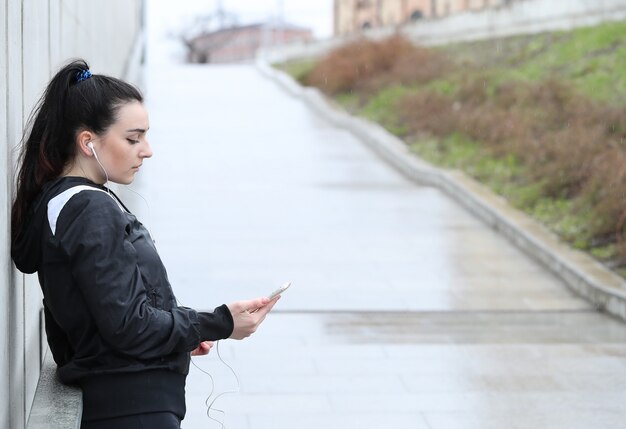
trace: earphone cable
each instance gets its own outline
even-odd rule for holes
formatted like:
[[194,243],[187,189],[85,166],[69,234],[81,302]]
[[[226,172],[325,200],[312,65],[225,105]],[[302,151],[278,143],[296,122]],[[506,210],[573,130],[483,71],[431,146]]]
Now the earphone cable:
[[[224,395],[229,394],[236,394],[240,392],[240,381],[236,373],[232,367],[224,361],[220,354],[219,347],[219,340],[216,343],[216,351],[220,362],[228,368],[235,378],[237,385],[236,390],[225,391],[215,396],[212,401],[209,402],[210,396],[206,398],[205,404],[207,407],[207,417],[212,420],[220,424],[221,429],[225,429],[225,425],[223,419],[225,416],[225,411],[214,407],[215,402]],[[212,416],[211,415],[211,411],[219,412],[222,416],[222,421]],[[212,390],[211,394],[214,392]]]
[[[138,192],[133,189],[130,185],[126,185],[125,188],[142,199],[147,209],[147,216],[148,222],[144,225],[150,226],[152,221],[152,211],[150,206],[147,200]],[[155,242],[156,244],[156,240],[154,240],[154,236],[152,231],[149,231],[151,236]]]
[[108,187],[109,178],[108,174],[106,170],[100,161],[96,152],[92,144],[90,147],[98,164],[104,173],[105,175],[106,181],[105,183],[107,184],[106,188],[110,195],[110,191]]
[[[199,370],[210,378],[211,382],[211,390],[205,401],[205,406],[207,407],[206,414],[208,418],[220,424],[221,429],[225,429],[226,427],[223,421],[225,415],[225,411],[214,407],[215,402],[224,395],[229,394],[236,394],[240,392],[241,387],[239,378],[232,366],[226,363],[222,357],[219,350],[219,346],[220,340],[214,342],[215,344],[216,351],[219,361],[225,366],[226,366],[233,375],[237,384],[236,390],[226,391],[216,395],[211,401],[211,398],[215,392],[215,381],[213,376],[209,372],[202,369],[191,359],[191,363]],[[216,418],[211,415],[211,411],[221,413],[222,417],[222,421]],[[183,306],[181,302],[176,297],[176,301],[179,306]]]

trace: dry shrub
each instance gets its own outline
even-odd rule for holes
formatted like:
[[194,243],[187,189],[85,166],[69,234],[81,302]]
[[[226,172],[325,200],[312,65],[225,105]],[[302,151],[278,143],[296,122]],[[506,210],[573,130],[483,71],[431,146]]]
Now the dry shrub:
[[526,132],[509,136],[509,150],[523,161],[529,181],[542,183],[543,196],[559,199],[564,198],[572,200],[577,211],[588,211],[584,217],[591,219],[579,237],[593,243],[605,243],[615,241],[617,227],[621,216],[626,209],[626,148],[623,143],[626,132],[626,110],[622,107],[616,107],[590,100],[578,94],[564,83],[551,80],[535,84],[520,84],[505,90],[494,98],[494,103],[501,107],[507,106],[507,111],[525,124]]
[[556,198],[574,198],[579,195],[587,182],[596,172],[598,158],[604,152],[601,143],[604,137],[597,127],[587,127],[577,124],[562,129],[544,133],[539,140],[539,144],[531,146],[527,144],[518,147],[524,151],[519,153],[524,160],[531,180],[544,182],[543,188],[545,196]]
[[427,134],[438,136],[445,136],[450,135],[457,131],[459,122],[455,108],[454,101],[448,97],[431,91],[425,91],[402,98],[398,103],[399,109],[398,113],[401,119],[408,127],[411,133],[420,135]]
[[356,88],[358,82],[369,78],[385,65],[380,55],[378,44],[367,39],[362,39],[334,50],[323,59],[317,63],[305,79],[305,84],[317,87],[324,92],[331,95],[350,91]]
[[399,104],[400,108],[399,114],[413,134],[422,134],[426,133],[438,137],[445,137],[455,133],[460,133],[473,140],[478,141],[490,147],[495,151],[510,151],[510,145],[516,141],[524,138],[528,128],[523,117],[514,112],[501,109],[492,103],[478,101],[484,98],[484,89],[477,90],[478,86],[472,86],[460,91],[456,99],[437,93],[426,91],[409,95],[400,100]]
[[406,39],[400,36],[395,36],[381,42],[382,49],[393,54],[390,68],[387,73],[383,74],[379,85],[374,86],[378,88],[385,85],[400,83],[404,85],[423,84],[438,78],[450,72],[452,68],[452,63],[442,54],[432,49],[414,45]]
[[562,83],[553,80],[532,85],[520,85],[520,102],[509,109],[525,119],[528,124],[528,132],[525,138],[518,140],[513,150],[525,162],[531,180],[540,181],[545,184],[544,191],[546,196],[557,198],[575,198],[582,194],[587,182],[597,173],[598,160],[614,142],[614,138],[607,134],[604,117],[612,109],[582,97]]
[[548,79],[543,81],[535,83],[521,82],[513,82],[508,84],[510,91],[516,96],[516,105],[526,107],[530,107],[535,109],[539,108],[550,113],[567,111],[569,107],[573,106],[575,101],[580,101],[579,97],[573,92],[572,88],[563,82],[553,79]]
[[491,104],[485,104],[483,105],[476,105],[462,106],[459,110],[458,116],[459,120],[458,127],[461,132],[473,140],[481,142],[491,149],[496,155],[504,155],[511,152],[518,142],[528,138],[528,125],[525,117],[514,112],[499,109]]
[[597,123],[603,125],[605,129],[605,133],[615,139],[621,145],[626,144],[626,106],[602,106],[596,110],[596,117],[592,119]]
[[[626,152],[621,148],[610,148],[597,156],[592,162],[592,173],[586,183],[577,204],[579,209],[590,207],[594,215],[589,226],[589,232],[591,236],[598,238],[607,237],[614,239],[622,217],[626,210]],[[622,254],[622,263],[626,261],[626,254]]]
[[486,77],[480,76],[476,76],[471,78],[464,78],[460,83],[460,85],[455,97],[457,101],[464,105],[475,106],[479,106],[483,105],[488,101],[489,97],[487,89],[487,81]]
[[495,106],[500,109],[506,110],[510,110],[522,103],[522,100],[528,100],[527,94],[528,90],[525,85],[522,85],[518,82],[504,82],[496,88],[493,101]]
[[357,90],[368,92],[374,92],[383,87],[392,84],[401,84],[424,83],[441,75],[451,64],[444,56],[430,49],[415,46],[410,42],[401,36],[397,35],[378,42],[365,39],[361,39],[341,47],[331,52],[316,64],[305,79],[305,84],[317,87],[324,92],[331,95]]

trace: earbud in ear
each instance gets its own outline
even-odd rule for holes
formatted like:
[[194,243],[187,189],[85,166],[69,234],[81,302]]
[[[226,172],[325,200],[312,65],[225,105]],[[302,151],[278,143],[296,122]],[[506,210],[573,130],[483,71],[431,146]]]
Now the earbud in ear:
[[96,152],[94,146],[92,142],[88,142],[87,145],[91,150],[93,154],[96,161],[104,173],[106,178],[107,183],[109,181],[109,177],[107,172],[106,170],[100,161]]

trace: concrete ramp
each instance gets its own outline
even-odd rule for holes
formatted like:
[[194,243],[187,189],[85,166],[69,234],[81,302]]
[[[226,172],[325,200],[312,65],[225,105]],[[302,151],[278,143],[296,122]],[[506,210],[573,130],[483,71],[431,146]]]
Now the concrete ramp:
[[[206,416],[205,397],[239,389],[218,399],[209,414],[234,429],[394,427],[441,429],[619,427],[626,424],[626,330],[621,322],[595,312],[588,303],[574,296],[560,281],[437,189],[413,184],[383,162],[353,136],[325,122],[300,102],[260,75],[253,66],[181,66],[150,69],[146,84],[151,126],[148,136],[155,156],[146,161],[132,188],[144,198],[129,195],[131,207],[151,230],[181,304],[199,309],[211,309],[225,302],[262,296],[289,279],[294,283],[253,338],[240,342],[224,341],[210,355],[193,361],[214,379],[193,367],[188,382],[188,413],[182,428],[221,427]],[[234,367],[238,381],[225,364]]]

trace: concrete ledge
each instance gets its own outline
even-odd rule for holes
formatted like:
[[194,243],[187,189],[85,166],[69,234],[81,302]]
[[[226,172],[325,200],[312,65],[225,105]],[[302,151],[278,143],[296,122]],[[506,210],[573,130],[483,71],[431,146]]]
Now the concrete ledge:
[[364,119],[352,116],[333,104],[318,89],[302,87],[288,75],[259,61],[256,66],[262,74],[275,82],[289,93],[304,100],[310,107],[332,123],[351,132],[391,165],[415,182],[439,188],[482,220],[507,238],[528,255],[539,262],[562,279],[569,288],[592,303],[595,307],[626,321],[626,281],[588,255],[572,248],[543,226],[524,213],[510,206],[504,199],[460,171],[442,169],[425,162],[409,151],[406,144],[380,126]]
[[57,366],[53,359],[49,349],[44,359],[30,415],[28,419],[27,429],[79,429],[81,424],[82,412],[82,392],[79,388],[67,386],[61,383],[58,379],[56,373]]

